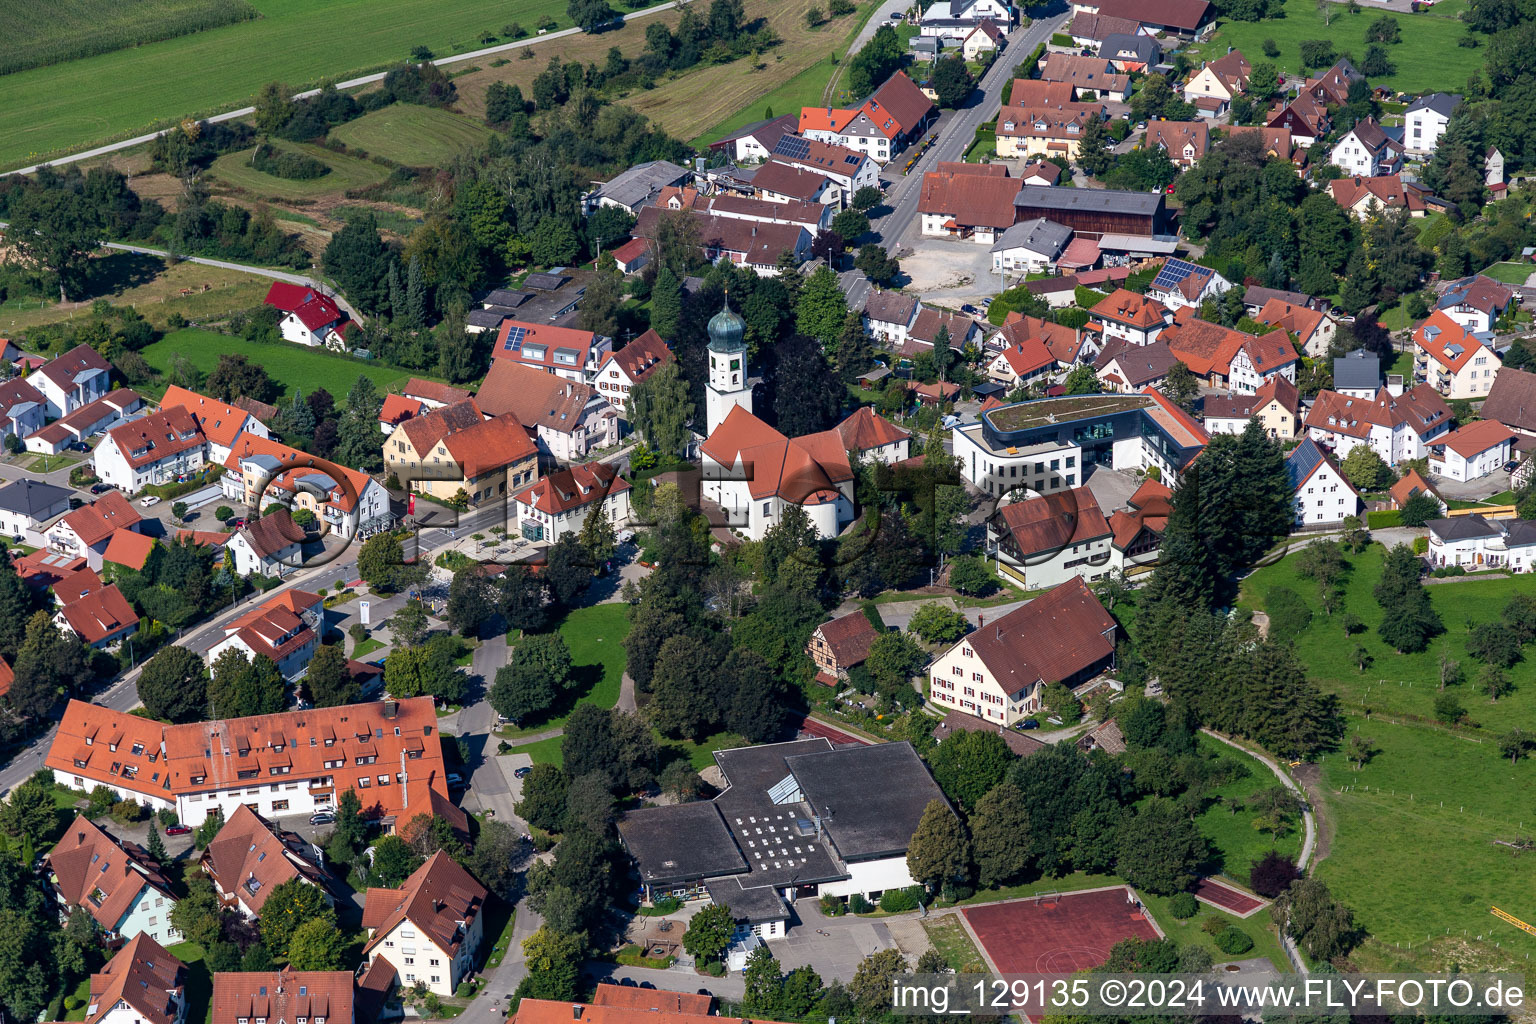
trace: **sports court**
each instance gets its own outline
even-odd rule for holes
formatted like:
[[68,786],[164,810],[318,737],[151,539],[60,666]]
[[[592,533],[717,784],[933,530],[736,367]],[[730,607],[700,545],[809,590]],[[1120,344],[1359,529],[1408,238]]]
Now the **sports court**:
[[1140,905],[1129,902],[1135,897],[1128,887],[1118,886],[1106,889],[1040,896],[966,909],[962,913],[997,971],[1004,974],[1039,973],[1069,973],[1102,965],[1116,943],[1128,938],[1158,939],[1163,936]]
[[1208,877],[1200,880],[1194,891],[1194,895],[1200,900],[1240,918],[1248,918],[1268,905],[1268,901],[1261,899],[1230,884]]

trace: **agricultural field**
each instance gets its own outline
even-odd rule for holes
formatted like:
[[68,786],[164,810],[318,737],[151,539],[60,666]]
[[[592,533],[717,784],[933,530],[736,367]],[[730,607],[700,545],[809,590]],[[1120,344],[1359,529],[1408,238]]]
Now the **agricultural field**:
[[0,37],[8,44],[0,54],[0,75],[159,41],[259,17],[258,11],[244,0],[53,0],[46,4],[0,4]]
[[[1350,14],[1344,4],[1319,5],[1312,0],[1286,0],[1283,17],[1252,22],[1223,21],[1213,39],[1201,49],[1213,60],[1230,46],[1241,49],[1251,63],[1270,59],[1281,72],[1302,74],[1299,46],[1303,40],[1331,40],[1339,53],[1351,53],[1357,65],[1366,48],[1364,36],[1368,24],[1383,13],[1392,13],[1400,23],[1401,43],[1386,47],[1389,58],[1396,67],[1396,74],[1371,79],[1371,84],[1409,93],[1436,90],[1463,91],[1469,75],[1482,68],[1485,49],[1460,47],[1457,42],[1467,31],[1457,16],[1466,6],[1465,0],[1446,0],[1425,13],[1415,14],[1378,11],[1363,3],[1358,14]],[[1265,57],[1262,45],[1265,39],[1273,40],[1280,52],[1276,58]],[[1326,25],[1320,6],[1326,7],[1331,19]]]
[[200,371],[207,373],[216,367],[220,355],[226,353],[243,354],[262,366],[270,376],[291,392],[300,387],[306,394],[323,387],[339,400],[344,398],[361,373],[370,377],[381,391],[413,375],[408,371],[360,360],[353,360],[318,349],[310,349],[287,343],[255,345],[238,338],[200,329],[190,328],[174,332],[142,350],[142,355],[154,369],[165,373],[176,355],[184,355]]
[[396,103],[332,129],[330,137],[350,147],[409,166],[439,166],[459,153],[470,150],[483,143],[491,133],[481,122],[441,109],[411,104]]
[[[561,28],[570,25],[564,0],[252,0],[261,18],[131,48],[0,76],[0,169],[24,165],[92,144],[139,134],[190,116],[202,116],[251,102],[262,85],[277,79],[299,89],[378,70],[408,57],[414,46],[425,45],[440,57],[481,48],[485,37],[503,43],[502,30],[516,22],[531,34],[541,17],[553,18]],[[605,51],[612,36],[599,36]],[[30,12],[40,5],[13,5]],[[92,0],[93,6],[106,6],[105,0]]]
[[298,152],[314,157],[331,168],[331,172],[318,178],[301,180],[281,178],[258,170],[250,165],[250,161],[254,148],[226,154],[215,160],[208,174],[216,181],[246,193],[251,197],[284,200],[312,199],[325,194],[340,194],[350,189],[376,184],[389,176],[389,169],[371,161],[337,153],[314,144],[272,140],[271,144],[277,149]]
[[253,274],[187,262],[167,268],[161,259],[146,255],[113,251],[96,259],[88,279],[89,298],[62,304],[34,298],[13,300],[0,305],[0,328],[12,335],[36,326],[90,315],[93,299],[106,297],[115,305],[132,305],[155,326],[163,328],[173,312],[195,321],[215,319],[227,313],[260,304],[270,285],[270,280]]
[[[1349,559],[1351,569],[1341,606],[1365,622],[1367,630],[1347,638],[1337,619],[1323,614],[1315,582],[1298,576],[1295,555],[1253,573],[1244,583],[1240,605],[1260,610],[1271,587],[1295,590],[1313,612],[1312,621],[1294,636],[1296,650],[1310,677],[1341,699],[1350,730],[1368,736],[1377,752],[1360,769],[1341,752],[1327,754],[1321,763],[1329,852],[1316,871],[1353,910],[1375,938],[1353,958],[1366,969],[1504,964],[1536,950],[1536,941],[1488,916],[1488,903],[1529,911],[1529,866],[1519,864],[1514,851],[1493,842],[1529,835],[1536,813],[1529,800],[1532,762],[1512,763],[1499,755],[1495,737],[1517,725],[1528,729],[1536,708],[1536,664],[1524,659],[1508,671],[1515,690],[1493,702],[1474,685],[1481,664],[1465,653],[1470,627],[1497,618],[1510,596],[1531,591],[1528,579],[1460,577],[1426,587],[1447,631],[1423,653],[1399,655],[1375,633],[1383,614],[1371,591],[1381,572],[1384,548],[1376,544]],[[1469,681],[1448,688],[1481,728],[1450,729],[1435,722],[1432,703],[1439,694],[1440,652],[1460,662]],[[1371,659],[1363,672],[1354,655],[1359,642]]]

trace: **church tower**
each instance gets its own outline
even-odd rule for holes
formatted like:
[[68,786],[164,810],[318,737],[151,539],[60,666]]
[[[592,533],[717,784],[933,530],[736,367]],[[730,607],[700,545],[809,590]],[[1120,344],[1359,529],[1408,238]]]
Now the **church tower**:
[[728,300],[721,311],[711,318],[707,326],[709,338],[708,346],[709,376],[706,391],[706,436],[711,435],[736,405],[752,413],[752,391],[748,382],[747,347],[744,338],[745,321],[729,310]]

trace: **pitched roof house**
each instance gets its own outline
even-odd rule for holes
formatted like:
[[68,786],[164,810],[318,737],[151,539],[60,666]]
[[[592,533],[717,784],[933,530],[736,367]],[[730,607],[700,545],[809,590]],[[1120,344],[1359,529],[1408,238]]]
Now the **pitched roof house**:
[[989,245],[1015,223],[1014,200],[1022,184],[1016,179],[984,174],[926,172],[923,177],[918,207],[923,235],[943,237],[969,237],[976,242]]
[[1501,361],[1491,344],[1492,338],[1488,333],[1474,332],[1455,320],[1443,309],[1437,309],[1413,331],[1415,375],[1450,399],[1473,399],[1486,396],[1491,389]]
[[280,575],[285,568],[297,568],[302,562],[302,548],[307,536],[304,530],[295,523],[287,508],[279,508],[251,520],[229,536],[225,546],[232,557],[235,572],[241,575],[259,574],[265,576]]
[[277,886],[296,879],[315,887],[329,904],[335,904],[329,875],[323,866],[314,860],[313,846],[297,835],[279,828],[243,804],[237,806],[201,855],[199,866],[210,878],[222,903],[251,919],[258,919],[269,895]]
[[1155,387],[1161,384],[1178,359],[1166,342],[1160,340],[1147,345],[1135,345],[1118,338],[1109,342],[1099,354],[1093,364],[1101,382],[1108,391],[1126,393],[1137,393],[1150,386]]
[[[1040,79],[1049,82],[1064,82],[1072,87],[1072,99],[1085,98],[1123,101],[1128,98],[1130,87],[1129,76],[1119,72],[1107,58],[1076,55],[1056,52],[1046,54],[1039,66]],[[1091,92],[1091,98],[1082,95]]]
[[818,668],[817,681],[829,686],[835,686],[848,678],[848,670],[866,661],[870,646],[880,633],[861,609],[823,623],[816,628],[807,644],[806,652]]
[[318,460],[309,454],[276,441],[248,433],[240,436],[224,462],[227,471],[219,481],[225,496],[251,507],[265,508],[273,501],[312,511],[331,534],[348,540],[364,525],[379,521],[388,513],[388,498],[381,484],[366,473],[325,460]]
[[488,891],[442,850],[437,851],[396,889],[368,888],[362,922],[370,937],[363,951],[368,960],[384,959],[394,966],[404,986],[424,982],[429,991],[442,995],[452,995],[465,975],[472,973],[483,933],[482,916]]
[[195,419],[208,444],[208,460],[222,463],[239,436],[248,432],[263,438],[270,437],[268,426],[249,411],[229,403],[224,403],[173,384],[161,400],[161,409],[182,407]]
[[181,1024],[186,1016],[188,968],[146,932],[140,932],[125,943],[101,970],[90,977],[84,1018],[85,1024],[126,1024],[130,1016],[136,1024]]
[[1170,121],[1158,119],[1148,123],[1143,143],[1145,148],[1157,148],[1163,151],[1176,166],[1187,170],[1209,151],[1209,123],[1203,119],[1192,121]]
[[1329,162],[1338,166],[1349,175],[1368,177],[1394,174],[1402,167],[1403,147],[1400,141],[1387,133],[1372,116],[1358,122],[1336,142],[1329,156]]
[[[44,864],[50,881],[62,903],[72,912],[83,911],[93,917],[109,940],[144,933],[156,941],[178,942],[182,935],[170,925],[170,914],[176,903],[173,885],[161,866],[138,845],[118,839],[82,815],[77,815],[53,849],[45,855]],[[104,739],[114,745],[126,738],[120,729]]]
[[264,1020],[281,1024],[295,1024],[301,1017],[309,1024],[354,1024],[354,973],[350,971],[296,971],[287,966],[275,971],[251,972],[220,972],[213,974],[210,1024],[235,1024]]
[[1106,347],[1111,340],[1118,339],[1134,345],[1145,345],[1155,341],[1172,320],[1171,311],[1157,300],[1122,288],[1118,288],[1089,309],[1090,323],[1099,326]]
[[703,495],[723,509],[729,525],[758,540],[779,517],[787,504],[802,506],[820,536],[833,538],[853,516],[853,472],[840,435],[834,430],[789,439],[741,406],[734,406],[699,448],[705,465]]
[[279,322],[279,330],[285,340],[313,347],[322,346],[346,350],[345,336],[348,318],[332,298],[309,286],[274,280],[263,302],[278,309],[283,315]]
[[509,319],[501,325],[491,352],[494,360],[506,360],[532,367],[577,383],[584,383],[588,374],[593,373],[612,349],[612,339],[595,336],[593,332]]
[[62,417],[107,395],[110,383],[110,366],[103,357],[88,345],[82,344],[47,362],[26,377],[26,382],[42,394],[46,402],[46,415],[51,418]]
[[512,416],[533,437],[541,450],[555,459],[572,463],[584,459],[595,449],[618,443],[621,413],[590,385],[572,382],[541,373],[532,368],[504,361],[493,363],[476,396],[476,401],[485,414],[495,416]]
[[1276,326],[1293,335],[1306,355],[1313,358],[1323,358],[1330,347],[1337,330],[1337,323],[1324,312],[1312,309],[1306,305],[1275,297],[1267,300],[1254,317],[1258,322],[1271,326]]
[[1507,427],[1497,421],[1484,419],[1473,421],[1439,438],[1430,449],[1429,468],[1433,475],[1463,483],[1498,471],[1510,458],[1512,445],[1517,435]]
[[1358,444],[1367,444],[1389,465],[1426,456],[1430,443],[1450,430],[1451,410],[1435,388],[1422,383],[1396,397],[1383,388],[1371,399],[1354,398],[1326,390],[1319,392],[1305,418],[1304,424],[1310,437],[1331,448],[1335,457],[1342,459]]
[[1328,181],[1329,192],[1340,206],[1361,220],[1366,220],[1375,210],[1408,209],[1412,217],[1423,217],[1426,208],[1419,186],[1404,182],[1398,174],[1377,177],[1357,176]]
[[1475,332],[1493,331],[1497,321],[1516,303],[1518,296],[1516,289],[1483,275],[1479,274],[1452,282],[1436,302],[1436,309],[1443,312],[1453,320]]
[[1299,526],[1319,526],[1336,524],[1358,512],[1360,501],[1359,494],[1336,465],[1310,436],[1286,455],[1285,466],[1294,501],[1294,525]]
[[132,495],[149,485],[175,482],[205,465],[208,449],[207,439],[196,417],[180,405],[160,408],[157,412],[112,428],[92,453],[93,468],[102,481]]
[[305,672],[317,648],[325,614],[320,595],[289,588],[270,600],[224,625],[224,637],[207,650],[205,657],[211,666],[225,650],[237,650],[250,659],[263,655],[274,662],[285,679],[296,680]]
[[599,367],[592,380],[592,385],[601,397],[607,400],[622,417],[627,397],[634,386],[648,378],[664,366],[675,361],[672,351],[654,330],[648,330],[616,352],[610,353]]
[[1536,435],[1536,373],[1500,365],[1495,375],[1494,382],[1480,410],[1480,415],[1487,419],[1495,420],[1522,434]]
[[522,536],[529,540],[555,542],[567,533],[580,533],[588,516],[594,512],[607,518],[616,528],[629,520],[631,512],[630,497],[631,485],[606,463],[592,462],[559,470],[538,480],[531,486],[512,495]]
[[1215,61],[1203,62],[1201,68],[1191,74],[1182,91],[1184,100],[1195,105],[1201,116],[1214,117],[1222,113],[1235,96],[1246,91],[1251,70],[1251,66],[1240,50],[1233,49]]
[[92,503],[73,510],[49,527],[46,533],[47,546],[53,551],[76,557],[84,558],[91,569],[98,571],[102,568],[104,554],[113,533],[120,529],[138,530],[142,519],[136,509],[120,492],[113,490],[104,493]]

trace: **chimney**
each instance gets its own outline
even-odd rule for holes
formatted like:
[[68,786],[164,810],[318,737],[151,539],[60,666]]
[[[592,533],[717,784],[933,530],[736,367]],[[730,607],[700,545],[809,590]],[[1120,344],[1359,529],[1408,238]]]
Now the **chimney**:
[[978,615],[978,630],[984,626],[985,615],[982,613]]

